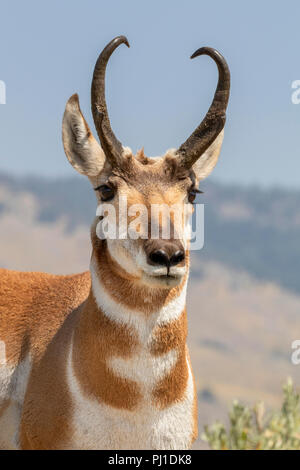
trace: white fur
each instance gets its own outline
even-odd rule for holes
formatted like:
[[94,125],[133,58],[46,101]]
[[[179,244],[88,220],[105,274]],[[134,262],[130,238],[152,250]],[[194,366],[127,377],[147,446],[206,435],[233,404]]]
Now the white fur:
[[5,344],[2,340],[0,344],[1,355],[0,360],[0,406],[7,401],[10,402],[8,406],[0,417],[0,449],[15,449],[19,448],[19,429],[23,404],[29,376],[31,368],[31,361],[29,355],[21,362],[15,366],[10,364],[6,361],[5,348]]
[[92,134],[88,135],[89,131],[87,124],[80,110],[79,101],[78,96],[74,95],[67,102],[63,119],[62,131],[63,137],[63,143],[66,155],[71,164],[79,173],[87,175],[91,177],[96,176],[101,172],[105,164],[105,155],[101,147]]
[[[128,360],[121,357],[112,357],[108,362],[108,366],[118,376],[135,381],[141,390],[142,400],[134,411],[120,410],[99,402],[95,399],[85,396],[73,373],[72,362],[72,348],[69,353],[67,376],[73,403],[73,432],[68,442],[61,443],[60,448],[83,449],[185,449],[190,447],[193,424],[193,404],[194,396],[193,383],[190,367],[188,382],[183,399],[162,410],[153,402],[152,392],[156,384],[173,369],[179,354],[175,348],[164,355],[158,356],[149,353],[155,327],[171,322],[180,317],[185,306],[186,283],[178,297],[172,300],[160,310],[148,316],[137,310],[133,311],[114,301],[102,285],[92,259],[91,265],[92,287],[98,305],[109,318],[132,329],[142,345],[134,356]],[[0,416],[0,449],[19,449],[19,429],[24,399],[31,368],[31,360],[29,356],[15,366],[7,363],[5,343],[1,341],[0,346],[0,405],[9,400],[9,405]]]
[[101,449],[186,449],[191,445],[193,423],[193,411],[194,391],[192,374],[187,358],[188,376],[188,383],[182,399],[172,405],[162,409],[153,400],[152,392],[156,384],[173,369],[179,354],[175,348],[162,356],[155,356],[150,353],[150,346],[155,326],[172,321],[181,315],[185,302],[185,287],[177,299],[173,300],[159,311],[148,317],[138,311],[131,311],[115,302],[104,289],[97,275],[93,259],[91,263],[92,287],[98,305],[110,319],[133,329],[133,334],[138,335],[141,345],[133,357],[127,359],[117,356],[110,358],[107,364],[116,375],[136,382],[139,387],[142,398],[137,407],[131,411],[114,408],[84,394],[74,374],[72,363],[72,347],[71,347],[68,361],[67,376],[73,403],[73,428],[72,439],[65,444],[66,448]]
[[11,378],[14,372],[15,368],[14,366],[7,363],[6,354],[6,346],[4,341],[0,341],[0,407],[3,402],[9,398],[10,394],[9,390],[10,388]]
[[109,295],[98,276],[96,269],[95,261],[92,258],[90,269],[92,281],[92,289],[97,303],[105,315],[120,324],[122,324],[134,329],[134,334],[139,336],[139,340],[143,344],[147,343],[154,327],[160,325],[173,321],[179,318],[185,308],[187,283],[186,281],[181,291],[180,295],[171,300],[168,304],[164,305],[161,309],[146,317],[145,314],[137,310],[131,310],[124,305],[117,302]]
[[[136,246],[136,242],[129,239],[119,240],[115,240],[107,239],[108,249],[111,257],[129,274],[139,277],[141,276],[141,272],[145,273],[150,276],[160,276],[167,275],[167,267],[151,265],[147,262],[147,258],[144,249]],[[172,266],[169,271],[169,275],[180,278],[184,276],[186,272],[186,266],[179,267],[177,266]]]
[[5,365],[6,363],[6,346],[4,341],[0,341],[0,367]]
[[132,411],[117,409],[84,395],[74,374],[72,364],[72,348],[71,346],[68,364],[67,378],[73,403],[73,430],[72,437],[69,442],[65,443],[65,447],[69,449],[108,449],[112,450],[131,449],[188,449],[191,442],[193,423],[193,402],[194,398],[193,381],[190,369],[186,390],[182,400],[162,410],[156,406],[147,394],[137,408]]
[[134,259],[130,254],[127,246],[131,243],[127,240],[115,240],[107,239],[107,243],[110,256],[112,257],[114,261],[118,263],[128,274],[139,277],[140,275],[140,270],[136,263]]
[[172,350],[161,356],[155,356],[149,352],[149,347],[146,345],[140,349],[140,351],[131,358],[126,358],[114,357],[108,360],[107,364],[115,374],[123,378],[135,381],[142,387],[145,394],[146,394],[154,387],[157,382],[170,372],[175,365],[178,357],[178,350]]

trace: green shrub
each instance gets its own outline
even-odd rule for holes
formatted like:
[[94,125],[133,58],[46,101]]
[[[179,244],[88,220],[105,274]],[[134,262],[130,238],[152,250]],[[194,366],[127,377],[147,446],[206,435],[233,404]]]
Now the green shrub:
[[291,378],[283,387],[283,402],[280,410],[272,412],[267,416],[266,415],[263,403],[259,403],[252,408],[243,405],[235,401],[229,414],[230,425],[227,431],[225,426],[218,422],[210,426],[206,426],[202,438],[207,441],[212,449],[219,450],[252,450],[300,450],[300,394],[295,391]]

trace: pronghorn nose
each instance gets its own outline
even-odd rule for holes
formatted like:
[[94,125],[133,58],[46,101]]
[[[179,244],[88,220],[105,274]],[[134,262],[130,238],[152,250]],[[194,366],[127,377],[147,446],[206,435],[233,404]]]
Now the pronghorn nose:
[[178,250],[171,256],[170,263],[171,266],[176,265],[180,263],[185,259],[185,255],[184,251],[180,250]]
[[172,253],[168,254],[165,250],[161,249],[157,249],[149,253],[148,257],[152,264],[154,264],[168,267],[174,266],[182,262],[185,258],[185,254],[183,250],[178,250]]

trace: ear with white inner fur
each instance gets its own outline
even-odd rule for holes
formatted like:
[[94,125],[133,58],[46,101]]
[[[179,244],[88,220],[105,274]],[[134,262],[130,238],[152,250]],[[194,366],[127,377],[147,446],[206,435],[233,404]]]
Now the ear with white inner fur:
[[212,171],[217,163],[221,148],[223,140],[224,135],[224,131],[223,129],[214,141],[195,163],[192,167],[195,173],[196,177],[197,183],[202,180],[206,178]]
[[101,147],[92,134],[87,123],[84,118],[80,109],[78,95],[74,94],[67,102],[63,119],[62,130],[64,150],[69,161],[78,172],[87,176],[95,176],[99,174],[103,168],[105,163],[105,155]]

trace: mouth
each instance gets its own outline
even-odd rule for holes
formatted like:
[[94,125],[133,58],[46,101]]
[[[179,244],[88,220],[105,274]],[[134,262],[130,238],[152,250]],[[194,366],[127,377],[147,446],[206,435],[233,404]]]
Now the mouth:
[[173,274],[168,273],[166,274],[159,275],[155,275],[152,277],[158,278],[163,280],[166,279],[177,279],[182,277],[178,275],[177,276]]
[[169,273],[165,274],[155,274],[151,275],[146,273],[143,273],[143,279],[145,283],[152,286],[153,287],[165,288],[169,288],[174,287],[180,284],[183,278],[183,276],[178,274],[173,274]]

